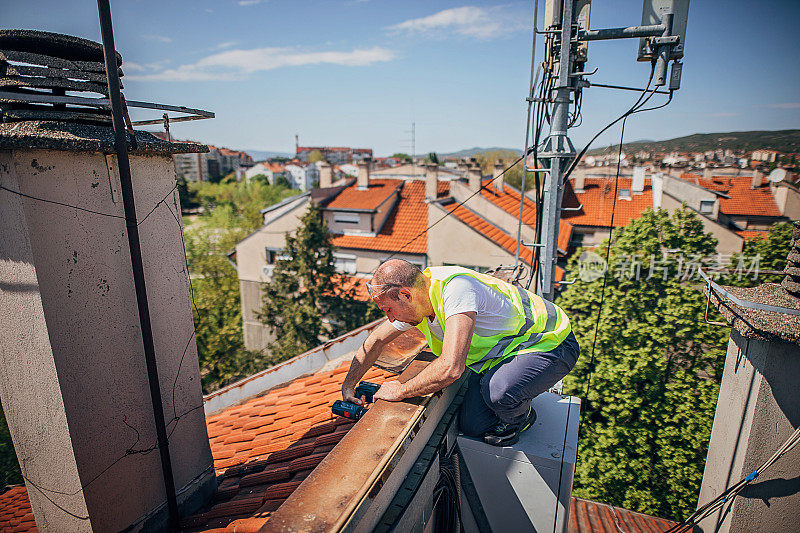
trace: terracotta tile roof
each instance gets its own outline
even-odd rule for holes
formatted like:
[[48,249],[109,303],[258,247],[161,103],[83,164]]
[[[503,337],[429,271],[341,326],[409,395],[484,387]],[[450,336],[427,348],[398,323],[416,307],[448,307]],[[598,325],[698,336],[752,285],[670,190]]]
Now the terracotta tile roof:
[[[482,196],[516,218],[520,217],[519,216],[520,194],[506,185],[502,192],[492,184],[492,178],[482,181],[482,187],[481,192]],[[572,233],[572,224],[561,218],[559,221],[559,237],[558,248],[561,253],[565,254],[568,248]],[[523,215],[523,222],[532,228],[536,228],[536,206],[534,201],[525,196],[524,200]]]
[[33,532],[38,531],[25,486],[15,486],[0,495],[0,531],[17,532]]
[[653,533],[664,532],[676,524],[671,521],[600,503],[573,497],[571,501],[567,533],[618,533],[622,531],[629,533]]
[[[516,255],[517,240],[512,237],[474,212],[462,205],[453,203],[453,204],[443,206],[447,211],[452,213],[455,217],[504,249],[513,255]],[[520,252],[520,258],[530,265],[533,260],[533,255],[531,249],[527,247],[521,247]]]
[[739,230],[733,232],[745,239],[753,240],[754,239],[766,238],[769,233],[767,230]]
[[368,190],[359,190],[356,185],[347,188],[340,193],[327,207],[327,209],[349,209],[374,210],[392,195],[398,188],[402,187],[402,182],[396,180],[374,179],[370,181]]
[[[207,417],[208,432],[219,485],[212,502],[205,511],[183,520],[182,527],[187,531],[207,531],[213,528],[224,528],[228,531],[256,531],[339,441],[353,425],[349,420],[331,415],[331,404],[341,397],[340,388],[349,366],[349,361],[331,371],[321,371],[295,380],[236,406]],[[373,366],[362,379],[380,382],[394,375]]]
[[746,176],[713,176],[710,180],[694,174],[684,173],[680,178],[712,191],[723,193],[730,198],[719,197],[720,212],[728,215],[751,216],[780,217],[782,216],[768,185],[769,181],[762,178],[761,183],[756,189],[751,188],[752,177]]
[[[336,247],[374,250],[394,252],[400,251],[412,254],[427,254],[427,234],[423,233],[427,227],[428,221],[428,206],[425,202],[425,183],[421,179],[404,183],[400,193],[400,199],[379,233],[375,237],[361,236],[334,236],[331,241]],[[449,182],[440,181],[438,185],[438,196],[443,196],[449,194]],[[381,180],[397,184],[399,180]]]
[[[584,192],[575,193],[571,180],[565,185],[563,205],[567,207],[576,207],[582,203],[583,208],[576,212],[563,212],[562,216],[573,225],[608,227],[611,222],[611,215],[614,204],[614,194],[615,184],[613,179],[586,177],[584,185]],[[632,220],[640,217],[645,210],[653,207],[652,190],[650,183],[646,182],[644,190],[640,195],[631,193],[630,200],[622,200],[617,197],[613,223],[614,227],[624,227]],[[632,178],[620,177],[617,186],[618,191],[624,189],[631,189]]]
[[339,275],[335,281],[342,290],[347,291],[354,288],[354,299],[360,301],[368,301],[370,298],[366,286],[369,280],[366,278],[354,276],[343,275]]

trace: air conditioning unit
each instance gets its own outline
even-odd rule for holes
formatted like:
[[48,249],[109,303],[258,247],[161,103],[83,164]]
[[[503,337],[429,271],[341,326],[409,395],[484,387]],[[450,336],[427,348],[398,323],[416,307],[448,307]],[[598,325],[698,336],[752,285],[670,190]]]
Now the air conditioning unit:
[[[508,533],[538,531],[563,533],[567,530],[570,500],[576,459],[580,408],[580,399],[547,391],[534,399],[533,404],[538,416],[535,424],[522,434],[518,443],[508,447],[494,447],[472,437],[458,436],[458,446],[492,531]],[[474,511],[465,512],[469,506],[466,498],[462,498],[462,515],[465,533],[479,532],[479,528],[473,516]]]

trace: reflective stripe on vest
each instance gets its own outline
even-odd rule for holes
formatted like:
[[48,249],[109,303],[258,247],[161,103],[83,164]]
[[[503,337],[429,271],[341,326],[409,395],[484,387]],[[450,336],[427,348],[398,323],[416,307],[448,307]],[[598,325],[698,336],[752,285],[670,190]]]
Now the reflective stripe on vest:
[[[485,284],[508,299],[517,310],[518,317],[509,317],[518,325],[511,329],[486,338],[473,334],[466,363],[469,368],[476,372],[486,371],[507,358],[521,353],[542,352],[550,351],[560,344],[571,331],[570,323],[565,313],[554,304],[530,292],[493,277],[460,267],[430,267],[424,273],[432,280],[429,295],[437,320],[444,331],[443,289],[448,281],[458,275],[467,275]],[[417,327],[424,334],[433,353],[440,356],[443,347],[441,340],[432,335],[426,318]],[[539,320],[546,316],[546,320]]]

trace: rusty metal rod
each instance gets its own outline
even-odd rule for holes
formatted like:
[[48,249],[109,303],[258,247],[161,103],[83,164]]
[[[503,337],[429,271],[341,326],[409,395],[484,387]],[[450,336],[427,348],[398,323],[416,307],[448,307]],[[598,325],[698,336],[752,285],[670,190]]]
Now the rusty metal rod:
[[165,423],[146,288],[141,250],[128,152],[126,127],[123,117],[122,101],[115,49],[109,0],[98,0],[98,7],[111,109],[117,159],[121,185],[128,240],[130,251],[135,290],[152,406],[155,421],[157,440],[161,461],[169,518],[169,528],[174,531],[178,529],[178,510],[175,487]]

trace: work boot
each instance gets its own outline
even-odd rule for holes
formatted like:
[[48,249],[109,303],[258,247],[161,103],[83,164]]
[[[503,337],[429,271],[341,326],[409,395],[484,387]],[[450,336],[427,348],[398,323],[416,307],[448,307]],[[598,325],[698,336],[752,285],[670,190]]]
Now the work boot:
[[518,442],[520,433],[528,429],[535,421],[537,417],[536,412],[531,405],[526,416],[520,423],[511,424],[500,422],[484,434],[484,441],[488,444],[495,446],[510,446]]

